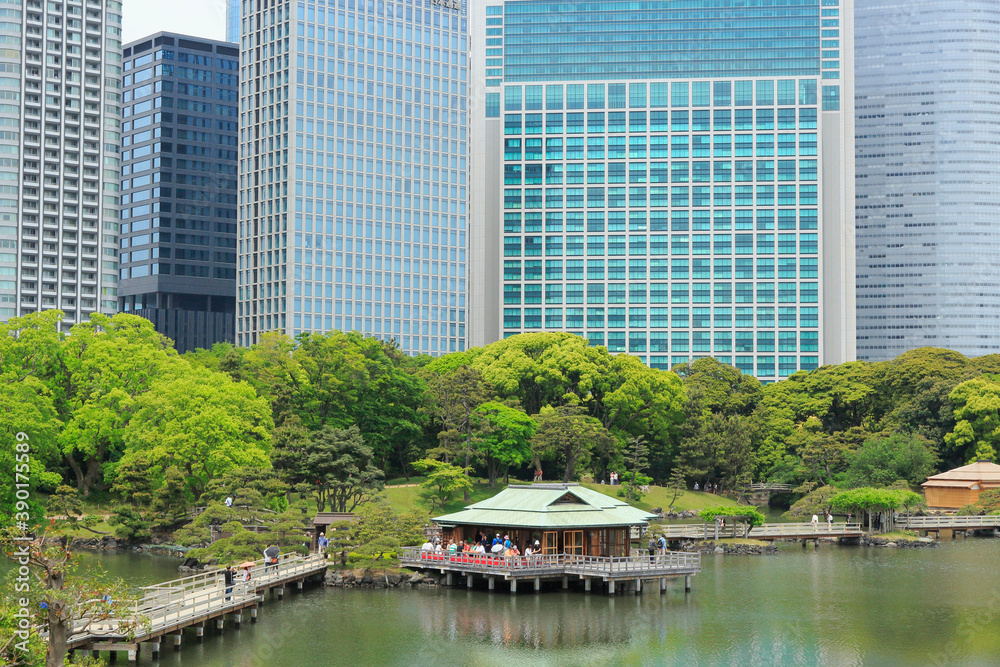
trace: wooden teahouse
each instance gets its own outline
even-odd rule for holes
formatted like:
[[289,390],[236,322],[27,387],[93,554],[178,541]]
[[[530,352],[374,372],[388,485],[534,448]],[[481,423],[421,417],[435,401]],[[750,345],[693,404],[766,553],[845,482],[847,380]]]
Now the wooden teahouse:
[[927,505],[932,508],[955,509],[977,502],[981,491],[991,489],[1000,488],[1000,466],[988,461],[978,461],[975,463],[960,467],[930,477],[923,484]]
[[473,504],[458,512],[438,517],[433,520],[442,528],[442,540],[474,541],[478,534],[486,534],[492,542],[495,535],[506,536],[522,550],[537,540],[543,554],[567,554],[622,557],[629,555],[631,530],[633,526],[645,527],[656,516],[633,507],[624,502],[574,483],[536,483],[528,485],[511,485],[492,498]]

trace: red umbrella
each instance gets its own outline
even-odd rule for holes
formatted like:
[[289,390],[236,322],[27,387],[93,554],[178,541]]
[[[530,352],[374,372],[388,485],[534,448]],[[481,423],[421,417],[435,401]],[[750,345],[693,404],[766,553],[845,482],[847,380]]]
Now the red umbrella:
[[253,567],[257,564],[256,563],[251,561],[247,561],[237,566],[237,568],[249,568]]

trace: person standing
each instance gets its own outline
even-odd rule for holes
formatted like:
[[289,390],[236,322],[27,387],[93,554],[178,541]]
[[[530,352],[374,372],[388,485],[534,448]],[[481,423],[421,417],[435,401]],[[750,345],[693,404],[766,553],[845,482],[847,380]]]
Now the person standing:
[[833,519],[832,513],[828,513],[827,521],[829,529],[832,533],[834,517]]
[[227,508],[231,508],[233,503],[233,501],[232,497],[227,497],[225,500],[225,504]]
[[231,565],[227,563],[224,573],[225,592],[226,596],[225,601],[230,602],[234,583],[234,573]]
[[654,563],[656,554],[657,547],[657,543],[655,537],[651,534],[650,538],[648,542],[648,547],[650,563]]
[[811,525],[813,530],[816,530],[818,527],[818,517],[815,513],[813,516],[812,514]]
[[667,543],[664,535],[660,535],[657,546],[657,553],[660,557],[665,556],[667,549]]
[[325,551],[329,543],[328,539],[325,537],[325,533],[320,533],[318,541],[318,550],[320,555],[325,555]]

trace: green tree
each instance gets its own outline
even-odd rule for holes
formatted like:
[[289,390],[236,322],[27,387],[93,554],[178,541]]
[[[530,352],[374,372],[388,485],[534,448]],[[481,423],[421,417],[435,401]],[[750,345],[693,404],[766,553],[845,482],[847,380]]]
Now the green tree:
[[687,482],[684,468],[676,464],[671,472],[667,485],[667,489],[671,492],[671,500],[667,512],[672,512],[677,500],[687,491]]
[[457,492],[461,491],[467,496],[473,487],[472,481],[468,476],[468,471],[458,466],[431,459],[423,459],[414,462],[414,468],[423,473],[424,478],[419,485],[427,491],[427,496],[431,503],[432,511],[436,508],[443,508],[454,496]]
[[[859,513],[863,512],[867,517],[869,531],[872,531],[873,515],[882,512],[888,512],[904,507],[919,505],[923,501],[922,497],[911,491],[904,489],[890,489],[867,487],[863,487],[838,493],[830,499],[830,505],[835,510]],[[888,526],[883,528],[891,528],[891,521]]]
[[850,486],[856,487],[867,486],[885,486],[903,479],[910,484],[920,484],[934,471],[936,457],[930,443],[919,435],[895,433],[887,437],[875,436],[868,439],[851,456],[847,475]]
[[236,467],[268,467],[273,425],[268,405],[247,383],[235,383],[226,375],[191,367],[183,361],[184,366],[154,382],[151,389],[134,402],[135,416],[125,431],[124,439],[128,449],[124,460],[140,452],[147,452],[153,464],[164,469],[174,464],[183,473],[188,490],[196,502],[213,479]]
[[997,448],[1000,444],[1000,383],[984,377],[980,377],[963,382],[955,387],[949,397],[953,405],[956,422],[953,431],[945,436],[944,441],[947,448],[969,463],[979,459],[995,460]]
[[479,425],[476,446],[485,459],[489,482],[489,488],[494,489],[501,465],[505,471],[511,466],[519,466],[531,458],[530,440],[536,430],[537,422],[520,410],[497,402],[486,402],[474,410],[474,421]]
[[626,476],[629,482],[625,486],[625,498],[630,501],[639,499],[641,494],[636,487],[649,484],[649,478],[642,474],[648,467],[649,463],[648,459],[649,449],[643,436],[637,436],[630,439],[626,446],[624,458],[628,469]]
[[[473,441],[476,424],[473,416],[476,408],[488,400],[489,394],[478,370],[462,364],[451,373],[429,377],[428,385],[433,401],[433,409],[441,424],[441,430],[439,434],[440,447],[432,450],[427,454],[440,457],[446,462],[460,458],[464,449],[464,469],[469,471],[473,449]],[[467,491],[463,497],[468,501]]]
[[[415,511],[398,512],[383,496],[379,496],[358,507],[350,533],[350,542],[356,553],[367,559],[377,560],[385,557],[394,558],[402,546],[411,546],[421,544],[424,540],[423,526],[427,523],[427,516]],[[468,477],[460,476],[467,481]]]
[[374,452],[364,442],[357,427],[352,426],[345,429],[325,428],[313,439],[306,451],[304,467],[308,475],[315,478],[318,509],[324,512],[328,500],[334,512],[351,512],[358,505],[372,498],[384,488],[384,473],[374,465]]
[[599,446],[612,447],[618,442],[611,433],[596,419],[583,414],[582,408],[575,406],[560,406],[555,408],[546,407],[535,417],[538,427],[532,439],[532,449],[558,461],[564,465],[563,481],[568,482],[575,478],[577,466],[587,466],[592,449]]

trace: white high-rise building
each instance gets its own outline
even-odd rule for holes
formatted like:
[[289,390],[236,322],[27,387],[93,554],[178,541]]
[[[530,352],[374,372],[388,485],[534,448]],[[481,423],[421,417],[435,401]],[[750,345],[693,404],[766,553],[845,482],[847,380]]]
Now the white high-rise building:
[[0,0],[4,14],[0,19],[0,321],[41,310],[60,309],[66,313],[65,326],[87,319],[92,312],[117,312],[119,161],[121,121],[121,3],[116,0]]
[[995,0],[856,0],[857,294],[857,350],[859,359],[874,361],[892,359],[905,351],[924,346],[948,348],[973,356],[995,353],[1000,347],[1000,135],[1000,4]]
[[470,346],[529,331],[569,331],[616,352],[630,352],[658,369],[710,355],[767,381],[854,358],[854,224],[853,1],[711,0],[631,2],[627,0],[489,0],[474,4],[470,18],[472,86],[470,233]]
[[237,343],[253,345],[263,333],[278,330],[290,335],[343,329],[397,341],[405,352],[436,355],[465,348],[465,296],[467,93],[466,9],[460,0],[409,0],[405,2],[268,2],[245,0],[241,19],[239,225]]

